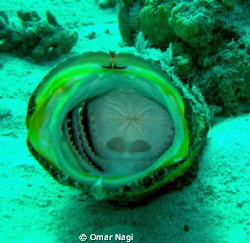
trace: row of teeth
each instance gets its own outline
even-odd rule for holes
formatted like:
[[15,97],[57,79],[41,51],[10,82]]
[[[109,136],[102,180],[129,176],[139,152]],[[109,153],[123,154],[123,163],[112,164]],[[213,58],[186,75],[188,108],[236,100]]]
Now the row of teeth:
[[96,155],[89,143],[88,139],[86,135],[85,128],[83,124],[83,114],[82,110],[84,106],[84,103],[81,103],[73,109],[65,120],[63,124],[63,130],[69,145],[71,147],[74,154],[79,162],[80,166],[86,171],[91,172],[103,172],[102,168],[108,161],[105,160]]
[[[97,168],[92,164],[94,163],[90,162],[85,153],[83,150],[79,150],[77,147],[74,136],[73,137],[71,125],[72,121],[70,118],[66,118],[63,123],[63,127],[64,135],[68,143],[68,145],[79,163],[84,170],[86,171],[93,172],[97,170]],[[82,162],[85,161],[85,163]]]

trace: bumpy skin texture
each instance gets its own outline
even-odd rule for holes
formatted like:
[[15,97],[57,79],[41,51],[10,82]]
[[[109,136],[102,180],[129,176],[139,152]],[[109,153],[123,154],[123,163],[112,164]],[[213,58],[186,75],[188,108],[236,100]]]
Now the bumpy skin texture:
[[149,42],[150,47],[159,48],[164,51],[172,44],[172,64],[176,74],[180,77],[182,81],[191,85],[194,84],[199,87],[208,103],[212,109],[220,110],[220,115],[236,115],[250,111],[250,104],[249,57],[249,33],[244,30],[248,28],[250,15],[245,9],[249,9],[249,1],[219,0],[197,0],[193,1],[175,0],[146,0],[140,5],[142,6],[138,14],[139,18],[139,24],[134,25],[130,17],[131,12],[140,1],[137,1],[126,8],[127,14],[123,10],[123,17],[127,22],[130,29],[126,28],[125,24],[121,29],[122,36],[124,32],[130,38],[124,39],[129,45],[134,45],[136,37],[138,33],[143,33],[144,38]]
[[18,17],[21,21],[22,27],[14,27],[10,25],[8,19],[7,15],[3,11],[0,16],[0,37],[1,41],[0,50],[2,52],[7,52],[12,53],[20,57],[24,57],[31,61],[39,63],[55,59],[60,55],[64,53],[68,53],[72,48],[75,44],[78,38],[78,34],[75,32],[73,33],[65,29],[58,23],[56,19],[51,12],[47,11],[46,15],[47,21],[42,21],[35,11],[27,12],[29,11],[18,11]]

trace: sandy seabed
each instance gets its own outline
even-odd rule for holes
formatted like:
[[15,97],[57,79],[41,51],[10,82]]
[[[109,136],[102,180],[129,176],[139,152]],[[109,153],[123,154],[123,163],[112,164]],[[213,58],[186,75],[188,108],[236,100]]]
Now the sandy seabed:
[[[250,242],[250,114],[231,118],[217,118],[208,135],[207,143],[200,157],[198,173],[192,184],[181,190],[160,196],[139,207],[124,207],[116,206],[107,202],[98,202],[86,199],[77,189],[60,185],[44,170],[28,151],[26,144],[26,137],[27,133],[25,125],[26,111],[29,98],[35,88],[45,75],[56,65],[70,56],[92,50],[116,50],[120,48],[118,44],[121,40],[119,33],[116,15],[118,9],[100,10],[94,0],[78,1],[68,0],[60,1],[28,1],[24,2],[15,0],[10,1],[2,0],[0,4],[2,10],[7,10],[10,16],[15,19],[16,10],[23,9],[37,10],[41,17],[45,17],[45,12],[48,8],[57,16],[58,22],[64,26],[78,32],[79,40],[71,53],[45,65],[36,65],[21,59],[4,54],[0,55],[0,119],[1,128],[0,132],[1,164],[0,191],[1,201],[0,242],[79,242],[79,234],[114,235],[120,233],[126,235],[133,235],[133,242],[144,242],[191,243],[195,242],[224,243],[241,243]],[[88,38],[92,31],[96,32],[96,38],[92,39]]]

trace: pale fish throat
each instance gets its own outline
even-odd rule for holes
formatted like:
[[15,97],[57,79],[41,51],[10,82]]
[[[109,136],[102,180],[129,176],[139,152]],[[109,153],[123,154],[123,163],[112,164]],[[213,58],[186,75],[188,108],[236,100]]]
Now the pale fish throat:
[[[175,130],[172,118],[166,108],[156,101],[144,96],[133,89],[125,88],[120,88],[112,90],[88,100],[85,108],[81,110],[84,122],[82,126],[73,125],[78,127],[73,129],[77,135],[74,139],[80,139],[80,143],[88,158],[98,169],[108,175],[112,176],[133,174],[146,168],[153,164],[172,144],[175,136]],[[85,131],[76,131],[76,129],[81,129]]]

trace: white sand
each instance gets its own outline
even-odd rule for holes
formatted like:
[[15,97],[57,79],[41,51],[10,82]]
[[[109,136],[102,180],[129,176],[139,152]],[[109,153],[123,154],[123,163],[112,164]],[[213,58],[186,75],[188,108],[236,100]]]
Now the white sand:
[[[55,181],[39,164],[30,154],[26,145],[26,132],[25,123],[26,111],[29,97],[37,85],[53,66],[65,59],[66,55],[43,66],[36,65],[8,55],[0,54],[0,63],[4,65],[0,72],[0,122],[1,174],[0,183],[1,201],[0,242],[80,242],[78,236],[82,233],[89,234],[106,234],[110,235],[118,233],[134,235],[134,242],[145,242],[190,243],[194,242],[239,243],[250,242],[250,115],[225,119],[217,119],[216,124],[211,129],[204,149],[199,162],[200,166],[197,177],[192,184],[179,191],[158,197],[141,207],[129,208],[115,206],[106,202],[96,202],[87,200],[74,188],[62,186]],[[102,50],[117,49],[120,39],[116,17],[116,9],[102,11],[94,4],[94,0],[81,1],[63,0],[58,7],[58,1],[25,1],[21,3],[16,0],[2,0],[0,4],[2,10],[8,10],[14,20],[14,10],[24,9],[39,9],[39,14],[44,18],[44,13],[48,8],[57,16],[60,23],[79,32],[79,41],[70,54],[71,55],[91,50]],[[90,41],[86,36],[96,30],[97,38]],[[110,34],[103,33],[106,28],[110,29]],[[183,226],[188,226],[189,230],[185,231]]]

